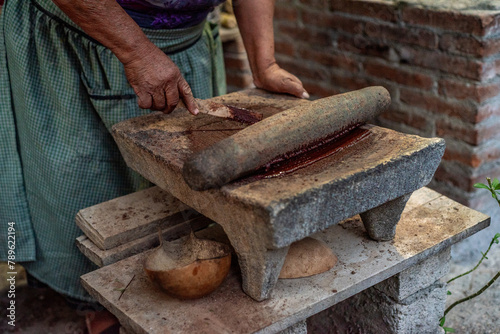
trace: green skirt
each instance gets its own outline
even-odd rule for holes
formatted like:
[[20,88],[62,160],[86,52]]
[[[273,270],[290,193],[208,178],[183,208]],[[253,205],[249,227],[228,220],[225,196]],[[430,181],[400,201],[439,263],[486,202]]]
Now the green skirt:
[[[21,262],[31,275],[59,292],[71,297],[89,301],[90,297],[80,285],[79,276],[97,268],[81,254],[75,245],[75,238],[83,233],[74,224],[78,210],[148,187],[149,183],[126,166],[109,132],[112,125],[123,120],[150,112],[138,108],[135,94],[125,77],[123,66],[112,52],[84,33],[74,24],[49,0],[7,0],[0,17],[0,227],[0,259],[6,261],[8,252],[7,233],[8,222],[14,222],[16,231],[15,262]],[[144,30],[147,36],[175,62],[190,85],[195,96],[204,99],[225,93],[225,79],[221,46],[216,27],[205,23],[190,28],[173,30]]]

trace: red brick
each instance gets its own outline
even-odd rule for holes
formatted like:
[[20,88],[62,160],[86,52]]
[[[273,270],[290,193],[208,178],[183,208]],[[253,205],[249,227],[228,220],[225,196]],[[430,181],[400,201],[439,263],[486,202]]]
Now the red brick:
[[298,17],[298,11],[296,7],[295,6],[285,5],[279,6],[277,2],[274,14],[274,19],[277,20],[293,21],[297,21]]
[[500,115],[500,105],[497,101],[492,101],[488,103],[483,105],[478,106],[478,112],[476,118],[476,122],[480,122],[486,120],[487,118],[494,117],[499,117]]
[[410,28],[395,25],[367,22],[365,26],[365,33],[370,37],[400,42],[404,44],[416,45],[431,49],[436,49],[438,45],[438,37],[433,31],[426,29],[422,29],[414,27]]
[[447,145],[443,158],[445,160],[458,162],[471,167],[477,168],[486,163],[493,162],[500,159],[500,147],[489,147],[488,149],[481,152],[474,152],[473,148],[463,147],[455,147]]
[[500,94],[500,83],[482,84],[484,83],[470,83],[462,81],[447,79],[440,79],[439,82],[439,94],[448,97],[450,97],[462,100],[465,99],[470,99],[477,102],[481,103]]
[[304,48],[299,50],[299,54],[302,59],[307,60],[311,60],[319,64],[324,65],[330,67],[339,68],[347,70],[353,73],[359,71],[359,63],[355,60],[342,54],[333,54],[325,52],[318,51],[308,48]]
[[397,14],[396,7],[391,3],[385,3],[369,1],[338,0],[331,0],[331,9],[334,11],[344,12],[346,13],[364,16],[380,19],[386,21],[390,21],[395,22],[397,19]]
[[436,120],[436,134],[441,137],[445,137],[454,138],[463,141],[472,145],[479,145],[487,141],[498,137],[500,133],[497,128],[496,124],[481,126],[475,126],[469,123],[459,122],[451,122],[446,119]]
[[386,59],[391,59],[391,47],[384,42],[366,38],[366,37],[360,35],[352,36],[348,36],[342,35],[338,37],[337,43],[339,51],[344,51],[362,55],[366,55]]
[[461,102],[456,102],[448,101],[442,98],[424,92],[401,88],[400,91],[400,101],[406,104],[420,108],[436,114],[442,114],[451,116],[457,119],[463,120],[467,122],[474,123],[476,122],[478,111],[477,106],[474,105],[465,101]]
[[324,12],[305,10],[305,8],[302,12],[302,20],[305,25],[311,26],[320,27],[324,29],[333,29],[339,31],[343,31],[348,32],[354,34],[362,34],[364,22],[358,19],[348,17],[329,12]]
[[479,158],[478,157],[473,155],[473,153],[469,152],[464,152],[460,150],[455,150],[449,147],[446,147],[446,149],[442,159],[448,161],[452,161],[462,163],[462,164],[476,168],[480,166],[481,162]]
[[224,62],[226,70],[228,69],[245,70],[250,70],[250,68],[248,60],[245,54],[236,56],[233,54],[225,54],[224,57]]
[[462,190],[468,191],[472,191],[473,187],[470,184],[470,176],[465,172],[459,169],[450,171],[447,170],[446,165],[442,162],[440,166],[437,169],[434,175],[434,179],[440,182],[444,182],[452,185]]
[[409,6],[402,8],[402,20],[405,22],[426,26],[430,26],[452,31],[469,33],[480,36],[490,33],[491,27],[494,23],[495,19],[493,15],[486,15],[482,16],[474,14],[469,14],[457,12],[422,8],[418,7]]
[[477,14],[478,16],[481,20],[483,28],[483,35],[486,36],[496,35],[496,34],[500,33],[500,15],[498,12],[494,13],[490,12],[485,12],[481,13],[481,12]]
[[381,119],[401,124],[404,124],[410,127],[420,130],[428,130],[431,125],[431,121],[427,118],[419,114],[410,112],[404,109],[400,108],[396,106],[391,106],[388,110],[383,112],[379,117]]
[[371,75],[393,81],[403,85],[415,87],[424,89],[428,89],[432,88],[433,84],[433,79],[429,76],[418,72],[414,72],[395,67],[390,66],[375,62],[366,62],[363,66],[366,72]]
[[484,57],[499,53],[500,51],[500,39],[479,39],[473,36],[460,34],[442,34],[440,37],[440,49],[448,52],[469,55],[480,57]]
[[305,63],[303,60],[297,59],[287,59],[280,57],[278,59],[278,64],[282,67],[300,78],[308,78],[313,79],[319,81],[323,81],[328,82],[330,79],[328,71],[324,68],[312,62]]
[[290,42],[280,41],[275,41],[275,52],[278,54],[282,54],[287,55],[292,57],[295,56],[295,47],[294,43]]
[[334,85],[339,86],[347,90],[355,90],[367,87],[373,85],[367,79],[356,75],[353,76],[345,75],[338,73],[332,73],[331,78],[331,83]]
[[473,192],[477,190],[474,188],[474,184],[479,182],[484,183],[486,182],[486,177],[492,177],[500,170],[498,167],[494,167],[476,174],[469,168],[464,168],[455,164],[443,161],[435,173],[434,177],[437,181],[444,182],[460,189],[467,192]]
[[223,43],[223,49],[224,53],[230,52],[239,53],[246,53],[246,49],[245,48],[242,40],[241,37],[240,37],[235,40],[226,42]]
[[227,85],[230,86],[235,86],[241,88],[247,88],[252,87],[253,83],[253,79],[251,74],[247,73],[237,72],[227,71],[226,73],[226,77]]
[[341,93],[341,91],[337,88],[335,88],[323,82],[314,81],[314,80],[313,80],[306,79],[302,80],[304,87],[308,92],[311,96],[320,97],[318,98],[325,97],[335,95]]
[[475,80],[486,80],[490,79],[496,75],[496,65],[459,56],[454,56],[441,52],[410,48],[405,46],[400,48],[399,52],[401,62],[436,70],[447,73],[453,74]]
[[328,9],[329,7],[329,1],[327,0],[300,0],[300,3],[309,7],[321,9]]
[[328,32],[320,30],[315,29],[311,29],[308,27],[301,27],[293,25],[278,23],[280,24],[276,24],[277,32],[285,35],[292,39],[308,43],[317,47],[325,47],[332,46],[332,38]]

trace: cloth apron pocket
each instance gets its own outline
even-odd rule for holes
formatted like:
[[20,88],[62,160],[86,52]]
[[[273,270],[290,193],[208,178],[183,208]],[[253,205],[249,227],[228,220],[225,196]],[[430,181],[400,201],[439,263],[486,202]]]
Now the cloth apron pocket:
[[111,134],[111,127],[115,124],[126,119],[149,113],[149,110],[143,110],[138,107],[135,93],[133,89],[129,88],[121,90],[107,89],[95,89],[89,88],[85,80],[82,80],[87,89],[88,97],[88,112],[84,118],[79,131],[79,152],[80,157],[86,160],[111,161],[121,160],[121,156],[117,147]]

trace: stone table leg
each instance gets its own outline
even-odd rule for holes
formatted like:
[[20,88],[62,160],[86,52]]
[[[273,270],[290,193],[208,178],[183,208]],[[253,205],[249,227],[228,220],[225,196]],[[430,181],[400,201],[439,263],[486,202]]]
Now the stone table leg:
[[411,193],[409,193],[365,212],[360,214],[361,218],[368,233],[371,238],[378,241],[386,241],[391,240],[395,237],[397,223],[398,223],[407,202],[411,195]]
[[230,224],[228,225],[221,225],[237,255],[242,277],[242,288],[245,293],[257,301],[262,301],[269,298],[272,290],[277,281],[288,251],[289,247],[285,247],[278,249],[267,249],[257,229],[247,228],[243,226],[236,227]]
[[446,299],[446,284],[438,280],[448,273],[449,268],[450,248],[446,248],[441,253],[434,255],[390,278],[328,309],[313,316],[308,319],[308,333],[370,333],[403,334],[440,333],[439,320],[443,315]]
[[245,293],[257,301],[262,301],[269,298],[272,290],[278,279],[282,267],[288,251],[288,247],[275,250],[253,250],[249,252],[240,248],[231,241],[231,243],[237,253],[242,276],[242,288]]

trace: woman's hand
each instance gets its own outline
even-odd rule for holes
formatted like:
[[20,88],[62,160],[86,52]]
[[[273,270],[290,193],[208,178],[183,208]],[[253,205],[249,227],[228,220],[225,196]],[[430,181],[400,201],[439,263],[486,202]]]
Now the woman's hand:
[[286,93],[302,98],[309,98],[309,94],[307,92],[304,88],[301,81],[297,77],[292,74],[281,68],[275,63],[274,63],[263,71],[254,75],[254,83],[256,87],[279,93]]
[[137,56],[124,63],[125,73],[138,98],[139,107],[145,109],[159,110],[165,113],[169,113],[173,111],[177,105],[180,99],[182,99],[188,110],[194,115],[198,114],[198,108],[189,85],[183,77],[178,68],[167,55],[155,46],[151,44],[141,52],[141,56]]
[[141,108],[159,110],[168,113],[174,109],[181,98],[192,114],[197,114],[198,110],[190,88],[177,67],[168,57],[149,40],[141,29],[115,0],[52,0],[55,4],[69,16],[71,20],[81,27],[86,33],[110,49],[124,65],[127,78],[138,97],[138,103]]
[[288,93],[303,98],[308,98],[309,96],[299,79],[285,70],[281,69],[276,63],[275,57],[273,25],[274,5],[274,0],[233,0],[233,5],[234,11],[247,53],[255,85],[260,88],[275,92]]

